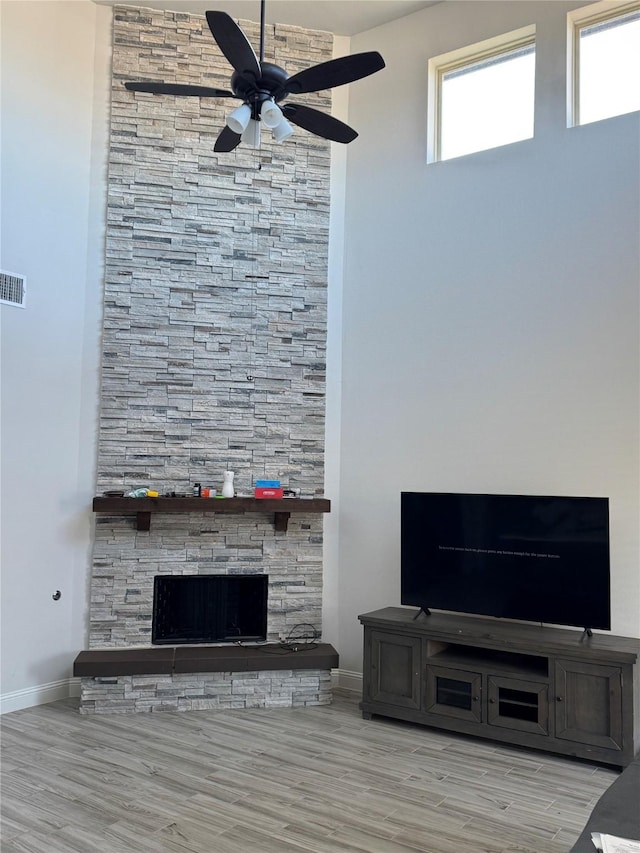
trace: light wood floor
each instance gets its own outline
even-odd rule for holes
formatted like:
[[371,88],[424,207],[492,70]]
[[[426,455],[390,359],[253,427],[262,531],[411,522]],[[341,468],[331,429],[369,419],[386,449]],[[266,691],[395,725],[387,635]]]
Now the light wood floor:
[[80,716],[74,699],[7,714],[2,719],[2,853],[158,853],[335,853],[339,851],[385,853],[567,853],[597,799],[618,773],[593,765],[472,740],[393,721],[361,719],[357,694],[337,691],[333,705],[317,708],[90,716]]

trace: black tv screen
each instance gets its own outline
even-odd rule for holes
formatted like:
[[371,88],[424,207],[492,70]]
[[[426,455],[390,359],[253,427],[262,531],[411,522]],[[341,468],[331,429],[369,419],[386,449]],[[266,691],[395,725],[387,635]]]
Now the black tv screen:
[[401,497],[401,603],[405,605],[522,620],[610,630],[609,510],[607,498],[402,492]]

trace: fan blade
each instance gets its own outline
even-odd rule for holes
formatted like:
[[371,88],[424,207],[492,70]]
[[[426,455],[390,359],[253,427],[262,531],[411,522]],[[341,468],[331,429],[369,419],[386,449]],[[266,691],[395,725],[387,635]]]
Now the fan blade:
[[384,60],[378,52],[373,51],[334,59],[308,68],[294,75],[287,80],[284,86],[285,91],[292,94],[299,94],[319,91],[350,83],[370,75],[385,67]]
[[162,94],[184,96],[213,97],[236,97],[231,91],[195,85],[189,85],[165,83],[161,82],[126,82],[124,85],[127,90],[155,94]]
[[214,147],[214,151],[219,152],[228,152],[232,151],[237,147],[241,140],[241,135],[234,132],[226,125],[225,126],[218,136]]
[[206,18],[212,34],[220,49],[231,65],[242,77],[253,77],[255,81],[261,78],[260,64],[251,45],[243,32],[227,13],[218,11],[206,11]]
[[342,143],[349,143],[357,137],[358,133],[346,124],[331,116],[312,108],[301,105],[286,104],[281,108],[285,117],[293,123],[314,134],[329,140]]

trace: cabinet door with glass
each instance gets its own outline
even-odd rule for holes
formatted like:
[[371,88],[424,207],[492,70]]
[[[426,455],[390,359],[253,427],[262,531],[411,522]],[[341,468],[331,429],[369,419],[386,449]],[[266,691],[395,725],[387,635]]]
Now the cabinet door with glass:
[[488,689],[487,722],[491,725],[522,731],[548,735],[549,725],[548,684],[500,676],[488,675]]
[[439,666],[430,665],[426,666],[425,712],[435,713],[459,719],[478,722],[482,722],[482,675],[479,673]]

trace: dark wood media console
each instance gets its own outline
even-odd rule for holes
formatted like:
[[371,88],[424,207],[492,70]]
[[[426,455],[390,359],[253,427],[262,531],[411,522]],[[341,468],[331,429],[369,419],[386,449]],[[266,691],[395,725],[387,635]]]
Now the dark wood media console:
[[627,766],[640,747],[640,689],[637,660],[640,655],[640,640],[598,633],[590,637],[577,631],[438,613],[416,615],[416,609],[390,607],[359,616],[364,627],[363,718],[382,715],[467,734],[620,766]]

